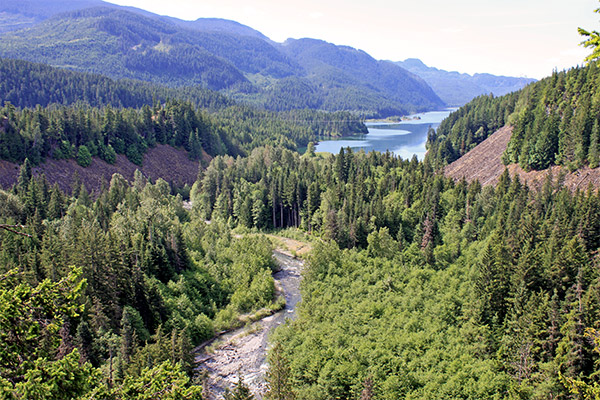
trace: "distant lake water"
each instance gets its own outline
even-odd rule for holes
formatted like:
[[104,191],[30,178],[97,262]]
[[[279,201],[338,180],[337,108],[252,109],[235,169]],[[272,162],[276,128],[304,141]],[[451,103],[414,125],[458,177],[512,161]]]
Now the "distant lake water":
[[423,159],[426,151],[425,147],[427,138],[427,133],[430,127],[436,129],[442,120],[455,110],[444,110],[411,115],[409,120],[396,123],[366,123],[369,133],[352,136],[347,136],[339,139],[325,140],[318,143],[315,148],[315,152],[327,152],[337,154],[341,148],[350,147],[354,152],[362,149],[366,152],[375,151],[384,152],[389,151],[405,159],[410,159],[415,153],[419,160]]

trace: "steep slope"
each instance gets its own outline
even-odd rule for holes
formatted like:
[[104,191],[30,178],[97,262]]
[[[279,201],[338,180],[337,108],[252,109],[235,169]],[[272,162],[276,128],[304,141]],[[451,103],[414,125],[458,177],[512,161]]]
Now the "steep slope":
[[540,189],[549,177],[560,180],[564,186],[574,191],[578,189],[585,190],[591,185],[595,188],[600,188],[600,168],[594,168],[584,167],[575,171],[570,171],[562,166],[554,166],[541,171],[526,171],[517,164],[503,165],[502,156],[511,138],[513,131],[512,126],[505,126],[490,136],[480,144],[460,158],[445,167],[444,174],[458,181],[464,178],[468,183],[477,180],[483,185],[496,185],[503,173],[507,169],[511,177],[518,176],[519,180],[532,188]]
[[[33,169],[34,175],[44,174],[50,184],[58,183],[63,191],[69,192],[75,180],[84,183],[89,191],[99,192],[103,183],[110,182],[113,173],[119,173],[132,182],[136,168],[145,176],[153,181],[161,178],[178,186],[187,184],[191,186],[197,178],[199,167],[199,162],[190,160],[186,151],[182,149],[176,149],[170,146],[158,144],[144,155],[144,161],[142,166],[138,166],[129,161],[124,155],[117,155],[115,164],[109,164],[98,158],[93,158],[89,167],[85,168],[80,166],[73,160],[58,160],[50,159]],[[0,159],[0,188],[7,189],[16,184],[20,165]],[[206,160],[211,158],[205,154]]]
[[[53,66],[106,75],[113,78],[126,78],[143,80],[177,87],[197,85],[223,91],[238,100],[262,106],[271,110],[283,110],[308,108],[331,111],[346,110],[355,111],[367,116],[387,116],[443,108],[445,104],[422,79],[391,63],[375,60],[363,51],[310,39],[290,40],[283,45],[277,45],[255,30],[232,21],[213,19],[186,21],[156,15],[140,10],[127,11],[122,8],[111,5],[63,13],[48,18],[49,9],[41,7],[32,18],[43,21],[28,29],[3,34],[0,38],[0,56],[49,64]],[[30,0],[21,8],[13,7],[12,11],[28,12],[27,5],[37,5],[36,0]],[[67,1],[63,8],[74,4]]]
[[598,87],[600,68],[595,61],[583,67],[577,67],[568,71],[554,72],[551,76],[530,85],[521,90],[501,97],[485,96],[478,97],[449,116],[429,138],[428,145],[428,156],[435,167],[441,167],[457,159],[497,130],[507,124],[514,126],[513,134],[502,157],[504,164],[518,164],[525,170],[543,170],[554,165],[562,165],[572,171],[587,166],[594,168],[600,166],[600,116],[597,111],[600,103],[600,94]]
[[447,176],[451,177],[456,180],[464,178],[469,182],[477,179],[483,185],[492,184],[496,184],[506,167],[502,164],[501,155],[504,152],[512,134],[512,127],[506,126],[500,129],[474,148],[457,160],[445,167],[444,172]]
[[487,74],[475,74],[472,76],[466,73],[450,72],[425,65],[421,60],[412,58],[395,64],[404,68],[425,80],[433,89],[439,97],[443,100],[450,106],[462,106],[478,96],[492,93],[496,96],[501,96],[514,91],[521,89],[529,83],[535,82],[535,79],[498,76]]
[[[372,102],[382,102],[379,110],[382,114],[401,113],[434,109],[444,107],[444,103],[423,80],[405,70],[385,61],[376,60],[363,51],[345,46],[337,46],[320,40],[310,39],[301,39],[295,40],[289,39],[281,46],[282,50],[301,65],[306,71],[306,78],[315,83],[323,92],[324,104],[335,103],[341,95],[349,93],[348,88],[360,88],[363,94],[360,98],[361,102],[371,105]],[[385,110],[386,105],[397,110]]]
[[175,85],[186,85],[201,84],[214,89],[220,89],[247,81],[242,73],[229,63],[211,53],[195,43],[192,34],[170,23],[159,21],[129,12],[104,8],[94,8],[59,15],[29,29],[3,35],[0,45],[0,53],[3,57],[24,59],[89,72],[101,73],[117,78],[133,78]]

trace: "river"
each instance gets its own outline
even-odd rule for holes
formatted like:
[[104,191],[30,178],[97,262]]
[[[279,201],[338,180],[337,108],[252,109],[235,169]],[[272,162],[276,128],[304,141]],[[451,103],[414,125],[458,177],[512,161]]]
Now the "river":
[[226,334],[218,338],[220,344],[213,350],[209,352],[202,348],[196,355],[197,370],[206,372],[206,378],[204,382],[204,398],[209,400],[222,398],[226,388],[234,388],[240,372],[245,383],[257,399],[261,399],[266,390],[265,374],[268,368],[266,360],[266,353],[269,334],[278,326],[285,322],[287,318],[295,318],[297,304],[301,298],[299,289],[303,262],[291,256],[280,251],[275,251],[272,255],[281,269],[273,275],[279,291],[283,292],[286,300],[286,305],[284,309],[253,324],[247,328],[242,328]]
[[347,136],[342,138],[322,141],[315,146],[315,152],[327,152],[337,154],[342,147],[349,147],[355,151],[362,149],[366,152],[375,151],[384,152],[389,151],[405,159],[411,159],[414,153],[420,161],[425,157],[427,134],[430,127],[436,129],[442,120],[448,116],[454,109],[442,111],[436,111],[412,115],[406,120],[396,123],[390,123],[372,122],[366,123],[369,133],[353,136]]

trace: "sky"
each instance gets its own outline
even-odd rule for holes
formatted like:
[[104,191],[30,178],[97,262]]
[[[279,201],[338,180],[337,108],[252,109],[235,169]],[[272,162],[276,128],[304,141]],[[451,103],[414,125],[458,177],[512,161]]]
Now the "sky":
[[420,58],[425,64],[441,69],[466,73],[484,73],[540,79],[551,74],[554,69],[562,70],[581,64],[590,50],[578,45],[583,39],[577,32],[578,27],[590,30],[600,30],[600,14],[594,12],[600,5],[597,0],[329,0],[121,0],[110,0],[111,3],[137,7],[159,14],[190,20],[207,17],[229,19],[252,27],[278,43],[290,38],[315,38],[364,50],[376,59],[400,61],[410,58]]

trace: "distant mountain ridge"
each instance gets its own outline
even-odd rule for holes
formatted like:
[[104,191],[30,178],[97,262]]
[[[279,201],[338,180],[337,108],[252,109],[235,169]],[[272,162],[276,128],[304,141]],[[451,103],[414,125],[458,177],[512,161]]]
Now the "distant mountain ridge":
[[[407,61],[406,67],[391,62],[375,60],[364,51],[315,39],[290,39],[282,44],[275,43],[258,31],[234,21],[214,18],[202,18],[192,21],[157,15],[141,9],[120,6],[99,0],[23,0],[0,5],[0,57],[26,60],[58,67],[104,75],[114,79],[135,79],[176,87],[201,86],[223,92],[234,99],[277,111],[306,108],[330,111],[346,110],[357,112],[367,117],[383,117],[439,109],[465,101],[479,94],[512,90],[511,81],[483,74],[464,80],[461,74],[453,73],[432,83],[432,71],[445,72]],[[459,75],[460,89],[454,83],[457,77],[451,74]]]
[[496,96],[501,96],[505,94],[519,90],[531,83],[536,81],[535,79],[500,76],[484,73],[477,73],[473,75],[451,71],[447,71],[428,66],[418,59],[410,58],[402,61],[394,63],[417,75],[423,79],[429,84],[442,100],[446,102],[449,106],[461,106],[478,96],[492,93]]
[[[446,105],[421,78],[389,62],[376,60],[364,51],[345,46],[337,46],[321,40],[304,38],[305,39],[289,39],[279,47],[291,58],[297,61],[306,71],[306,77],[325,90],[327,95],[323,103],[334,102],[339,98],[344,96],[348,86],[355,88],[364,87],[365,92],[370,91],[373,97],[364,97],[360,100],[367,103],[374,102],[393,108],[393,103],[405,102],[413,105],[420,110],[441,109]],[[402,110],[401,114],[406,114],[408,110]]]
[[57,10],[63,10],[71,6],[105,4],[109,6],[79,9],[48,17],[51,12],[46,5],[37,10],[38,0],[26,0],[21,10],[17,4],[7,8],[0,7],[0,12],[20,13],[41,21],[26,29],[4,33],[0,42],[0,57],[25,60],[118,78],[138,79],[177,87],[200,85],[211,89],[224,91],[235,99],[276,110],[307,108],[331,111],[346,110],[359,112],[366,116],[389,116],[442,108],[445,104],[422,79],[391,63],[377,61],[363,51],[309,39],[291,41],[283,45],[276,44],[257,31],[233,21],[210,19],[187,21],[152,14],[145,11],[120,7],[92,0],[77,3],[67,0],[58,3]]
[[5,4],[0,4],[0,32],[8,32],[32,26],[56,15],[62,13],[96,7],[104,7],[129,11],[145,16],[164,20],[189,29],[233,33],[244,36],[252,36],[265,40],[269,40],[266,36],[256,30],[232,20],[217,18],[200,18],[194,21],[183,20],[168,16],[161,16],[136,7],[122,6],[101,0],[20,0],[16,2],[5,1]]

